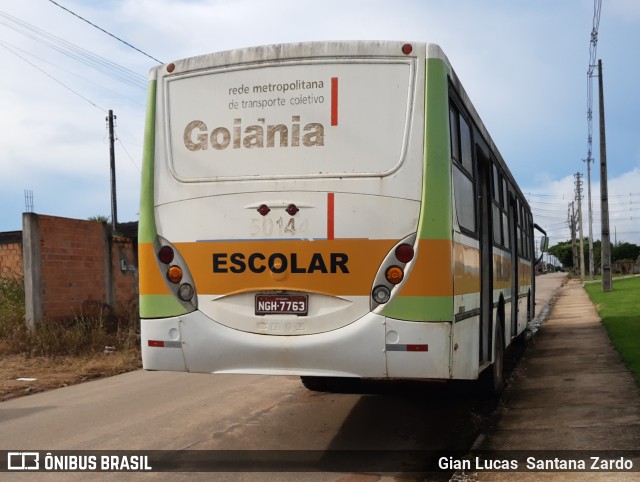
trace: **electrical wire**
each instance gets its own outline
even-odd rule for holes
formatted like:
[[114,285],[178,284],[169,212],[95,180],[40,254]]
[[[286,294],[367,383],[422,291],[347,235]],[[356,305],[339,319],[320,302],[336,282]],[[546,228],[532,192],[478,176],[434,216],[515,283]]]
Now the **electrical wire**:
[[53,4],[66,11],[81,20],[85,22],[106,34],[120,42],[142,54],[151,59],[161,64],[165,63],[161,61],[134,46],[95,24],[65,7],[61,5],[53,0],[48,0]]
[[0,24],[17,32],[36,42],[97,70],[102,73],[118,80],[122,82],[146,91],[147,85],[147,81],[146,77],[119,65],[113,62],[39,28],[2,11],[0,11]]
[[103,112],[107,112],[107,110],[97,105],[97,104],[67,85],[43,69],[28,60],[12,49],[7,45],[4,42],[0,41],[0,46],[4,48],[11,53],[19,58],[39,71],[63,87],[90,104]]

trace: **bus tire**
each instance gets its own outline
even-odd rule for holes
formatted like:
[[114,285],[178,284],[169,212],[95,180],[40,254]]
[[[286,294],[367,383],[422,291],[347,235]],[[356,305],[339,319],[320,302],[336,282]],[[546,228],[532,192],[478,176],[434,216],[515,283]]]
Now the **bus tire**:
[[356,378],[338,377],[306,376],[301,376],[300,378],[303,386],[309,390],[318,392],[339,393],[356,393],[361,389],[360,384],[361,380]]
[[326,392],[330,391],[328,382],[327,377],[309,376],[301,376],[300,379],[304,387],[311,391],[322,392]]
[[498,396],[503,392],[505,385],[504,360],[504,336],[501,322],[499,319],[496,325],[494,349],[494,361],[491,366],[482,374],[480,382],[482,393],[489,396]]

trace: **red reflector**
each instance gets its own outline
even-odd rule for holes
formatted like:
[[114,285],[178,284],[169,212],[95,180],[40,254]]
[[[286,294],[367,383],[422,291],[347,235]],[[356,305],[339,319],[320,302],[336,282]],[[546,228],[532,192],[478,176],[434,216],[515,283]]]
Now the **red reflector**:
[[428,350],[428,345],[426,344],[411,344],[407,345],[407,351],[422,352],[427,352]]
[[156,340],[148,340],[148,346],[151,347],[164,347],[164,341]]
[[259,206],[257,210],[262,216],[266,216],[270,211],[270,208],[265,204],[263,204]]
[[404,44],[402,47],[402,51],[405,55],[409,55],[412,51],[413,48],[411,44]]

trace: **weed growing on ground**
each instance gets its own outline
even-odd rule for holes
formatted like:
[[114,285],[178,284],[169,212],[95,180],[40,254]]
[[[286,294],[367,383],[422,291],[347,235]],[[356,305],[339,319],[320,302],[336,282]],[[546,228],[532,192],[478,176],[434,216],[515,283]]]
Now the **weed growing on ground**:
[[119,351],[138,351],[139,341],[139,323],[135,306],[131,309],[123,310],[117,315],[106,312],[102,312],[92,316],[81,314],[66,320],[43,320],[30,330],[25,322],[24,285],[22,278],[4,278],[0,279],[0,354],[53,357],[60,356],[84,356],[90,354],[103,352],[106,346],[113,346]]

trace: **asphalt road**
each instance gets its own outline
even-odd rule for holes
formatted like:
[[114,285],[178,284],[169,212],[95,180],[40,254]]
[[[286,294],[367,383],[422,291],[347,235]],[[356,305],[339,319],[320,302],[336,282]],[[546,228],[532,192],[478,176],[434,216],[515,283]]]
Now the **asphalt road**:
[[[299,450],[310,451],[341,450],[464,451],[468,449],[494,409],[496,402],[470,393],[466,384],[430,384],[412,383],[374,384],[355,394],[331,394],[310,392],[303,387],[297,377],[276,377],[241,375],[213,375],[137,371],[121,375],[7,401],[0,404],[0,450],[40,450],[44,451],[77,450]],[[204,474],[185,473],[136,474],[135,479],[190,480],[378,480],[378,476],[365,476],[361,479],[338,473],[215,473]],[[83,480],[131,480],[133,474],[101,473],[36,474],[39,480]],[[538,312],[562,281],[559,275],[538,276]],[[10,480],[34,480],[35,474],[0,473],[0,480],[11,474]],[[294,470],[285,464],[284,470]]]

